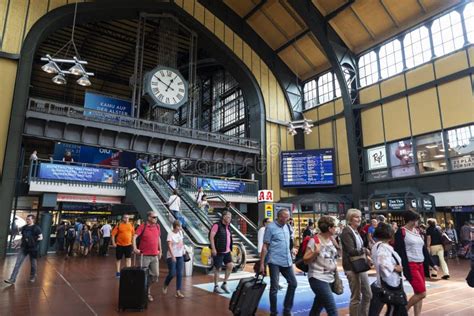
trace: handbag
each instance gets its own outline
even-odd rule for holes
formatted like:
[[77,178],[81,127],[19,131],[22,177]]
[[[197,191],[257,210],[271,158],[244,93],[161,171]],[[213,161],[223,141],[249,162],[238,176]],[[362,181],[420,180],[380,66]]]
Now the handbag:
[[191,259],[189,254],[187,250],[186,249],[183,255],[184,262],[189,262]]
[[365,254],[362,255],[349,257],[351,266],[353,272],[358,273],[366,272],[366,271],[370,270],[370,266],[369,266],[367,258]]
[[[356,273],[361,273],[370,270],[370,266],[369,266],[367,258],[365,254],[361,254],[363,255],[349,257],[351,266],[351,270]],[[357,243],[355,239],[357,237],[354,231],[353,230],[354,237],[355,249],[357,249]]]
[[338,295],[339,295],[343,294],[344,290],[343,283],[337,271],[337,269],[334,274],[334,281],[330,284],[332,292]]
[[[403,282],[401,273],[399,273],[400,278],[400,282],[399,286],[395,287],[390,286],[386,282],[381,279],[380,274],[376,267],[377,278],[382,287],[378,287],[375,281],[371,286],[373,295],[377,295],[382,303],[392,305],[405,306],[408,302],[406,294],[403,287]],[[397,259],[392,252],[392,256],[397,264],[398,265],[400,264]]]

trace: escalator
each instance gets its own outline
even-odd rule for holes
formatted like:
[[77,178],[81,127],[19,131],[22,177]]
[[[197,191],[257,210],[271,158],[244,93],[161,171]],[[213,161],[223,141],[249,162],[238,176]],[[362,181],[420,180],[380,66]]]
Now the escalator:
[[[135,170],[131,170],[128,176],[126,200],[134,205],[142,219],[147,219],[147,212],[151,210],[158,213],[158,221],[161,227],[162,232],[161,237],[161,242],[164,254],[167,250],[167,235],[172,229],[172,223],[175,219],[172,213],[165,204],[167,200],[167,196],[162,196],[163,192],[159,188],[155,181],[151,181]],[[193,213],[183,212],[183,217],[185,217],[186,224],[183,228],[185,246],[192,246],[194,254],[194,267],[207,271],[212,268],[210,261],[206,262],[202,262],[201,254],[204,247],[210,247],[208,237],[209,227],[207,223],[203,221]],[[237,255],[233,256],[233,259],[236,269],[244,269],[246,256],[245,247],[240,243],[236,243],[237,251]]]
[[[250,263],[255,262],[259,260],[259,256],[257,247],[258,243],[258,229],[256,225],[237,209],[231,205],[229,209],[232,215],[232,219],[231,228],[234,241],[242,243],[245,247],[247,256],[246,261]],[[184,175],[180,177],[180,192],[182,200],[185,201],[188,206],[207,217],[209,221],[213,223],[219,221],[221,214],[216,212],[212,214],[203,214],[203,211],[198,206],[195,196],[198,190],[196,186],[189,178]],[[218,200],[225,204],[227,203],[227,200],[221,195],[217,193],[206,193],[208,196],[208,200]],[[161,178],[163,182],[165,179]]]

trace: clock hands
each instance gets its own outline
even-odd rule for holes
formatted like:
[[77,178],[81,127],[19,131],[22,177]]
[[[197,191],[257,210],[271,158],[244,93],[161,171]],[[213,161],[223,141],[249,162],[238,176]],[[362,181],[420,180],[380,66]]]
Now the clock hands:
[[166,92],[169,90],[167,89],[172,89],[170,90],[174,91],[174,89],[170,87],[173,82],[178,76],[177,75],[172,79],[171,80],[165,91]]

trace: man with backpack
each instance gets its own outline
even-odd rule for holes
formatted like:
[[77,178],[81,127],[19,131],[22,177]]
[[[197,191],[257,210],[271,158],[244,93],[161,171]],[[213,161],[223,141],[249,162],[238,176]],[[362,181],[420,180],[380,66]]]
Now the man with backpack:
[[159,261],[161,258],[161,241],[160,237],[161,233],[159,224],[157,222],[158,214],[152,210],[147,213],[147,222],[146,222],[138,227],[133,238],[133,248],[135,253],[143,255],[142,266],[148,268],[150,279],[149,277],[147,286],[148,290],[148,299],[150,302],[154,300],[151,294],[151,284],[158,282],[159,270]]
[[[221,221],[213,224],[210,233],[210,241],[214,267],[214,292],[220,294],[225,293],[230,293],[227,287],[227,281],[233,268],[232,258],[231,253],[233,244],[232,235],[229,227],[232,217],[231,213],[228,211],[223,211]],[[219,274],[223,265],[224,264],[226,268],[224,281],[220,289],[218,285]]]
[[38,247],[39,243],[43,238],[42,232],[39,226],[35,224],[35,216],[31,214],[26,217],[27,224],[21,230],[22,237],[21,242],[21,247],[19,251],[14,269],[9,279],[4,280],[4,282],[10,284],[14,284],[20,269],[26,257],[29,256],[31,261],[30,282],[34,282],[36,278],[37,265]]
[[66,245],[66,259],[73,256],[74,245],[76,238],[76,232],[75,227],[72,223],[71,225],[68,225],[66,229],[65,239]]
[[293,262],[290,249],[291,231],[287,224],[290,214],[288,209],[279,209],[277,216],[277,220],[269,224],[266,228],[264,238],[264,242],[260,257],[260,271],[265,275],[265,264],[269,265],[271,283],[270,286],[270,307],[271,315],[278,315],[277,304],[277,295],[279,287],[279,278],[280,272],[287,281],[288,287],[284,302],[284,308],[283,315],[291,315],[291,310],[293,306],[294,296],[297,285],[297,283],[293,269]]
[[120,278],[121,260],[125,255],[125,261],[126,267],[131,267],[131,257],[133,249],[132,242],[132,237],[134,236],[135,232],[134,226],[129,222],[129,214],[124,214],[121,221],[114,228],[112,232],[112,244],[115,249],[116,247],[116,278]]

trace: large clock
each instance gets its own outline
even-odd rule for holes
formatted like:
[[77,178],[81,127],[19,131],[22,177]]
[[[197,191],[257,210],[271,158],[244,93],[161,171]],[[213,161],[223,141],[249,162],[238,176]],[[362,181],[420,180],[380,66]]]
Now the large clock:
[[151,71],[145,74],[144,81],[144,90],[145,96],[152,105],[166,108],[176,110],[188,100],[188,84],[184,78],[178,70],[164,66],[158,66]]

